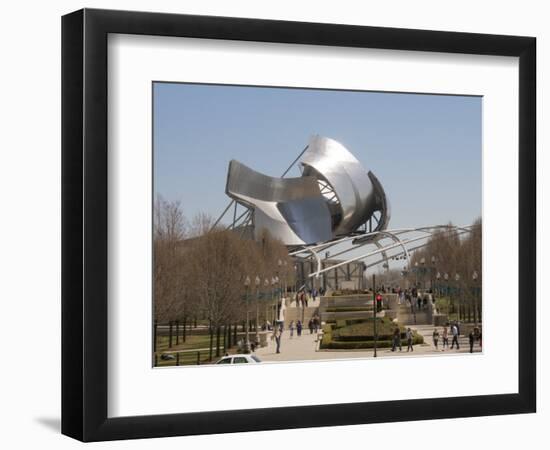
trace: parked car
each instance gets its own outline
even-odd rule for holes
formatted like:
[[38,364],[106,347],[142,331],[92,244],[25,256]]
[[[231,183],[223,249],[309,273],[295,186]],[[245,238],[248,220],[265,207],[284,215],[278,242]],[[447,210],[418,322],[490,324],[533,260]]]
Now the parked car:
[[258,357],[252,354],[240,354],[238,355],[231,355],[225,356],[219,360],[216,364],[232,364],[253,363],[259,363],[262,361]]

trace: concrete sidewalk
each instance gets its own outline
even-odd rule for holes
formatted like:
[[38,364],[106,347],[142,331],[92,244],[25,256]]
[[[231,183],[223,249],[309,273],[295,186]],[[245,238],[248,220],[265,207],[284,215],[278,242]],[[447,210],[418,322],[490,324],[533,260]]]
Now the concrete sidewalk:
[[[277,361],[302,361],[336,359],[367,358],[373,357],[374,349],[362,350],[318,350],[317,334],[310,334],[308,329],[299,338],[295,333],[291,339],[289,330],[284,330],[281,340],[280,354],[276,353],[275,340],[268,339],[268,347],[258,348],[255,354],[264,362]],[[468,338],[463,336],[459,338],[460,350],[455,349],[442,351],[442,340],[440,336],[439,349],[435,348],[432,341],[432,334],[434,327],[430,326],[410,326],[424,337],[424,344],[414,345],[414,352],[407,352],[406,342],[402,341],[402,351],[391,352],[391,348],[377,349],[377,357],[399,357],[446,354],[469,353]],[[479,353],[481,350],[477,342],[474,347],[474,352]],[[440,326],[439,331],[443,331]]]

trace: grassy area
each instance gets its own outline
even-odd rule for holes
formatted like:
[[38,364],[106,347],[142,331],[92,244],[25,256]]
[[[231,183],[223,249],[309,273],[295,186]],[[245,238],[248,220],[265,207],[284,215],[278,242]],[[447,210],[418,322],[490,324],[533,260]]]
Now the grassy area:
[[[176,341],[174,336],[172,340],[173,345],[170,349],[168,346],[169,342],[169,336],[157,336],[157,352],[160,353],[167,351],[187,350],[203,348],[208,348],[210,344],[210,339],[209,335],[189,335],[189,333],[186,337],[186,342],[184,343],[181,336],[180,336],[178,345],[175,345]],[[216,339],[214,335],[213,343],[214,347],[216,343]],[[223,344],[223,338],[220,339],[220,344]]]

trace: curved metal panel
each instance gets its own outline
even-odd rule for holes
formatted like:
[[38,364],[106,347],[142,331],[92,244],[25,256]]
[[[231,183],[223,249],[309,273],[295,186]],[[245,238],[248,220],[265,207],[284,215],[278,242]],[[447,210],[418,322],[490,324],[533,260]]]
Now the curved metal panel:
[[286,178],[269,177],[254,170],[237,161],[232,160],[229,165],[226,187],[226,192],[228,196],[250,207],[254,212],[255,233],[258,237],[263,228],[267,228],[273,236],[281,240],[287,245],[301,245],[324,241],[332,239],[330,212],[320,192],[316,179],[312,177]]
[[303,169],[302,177],[294,178],[275,178],[260,173],[235,160],[230,161],[226,186],[227,195],[252,210],[255,234],[257,238],[263,228],[268,229],[272,235],[290,246],[305,245],[329,241],[338,236],[347,236],[355,232],[372,217],[377,210],[381,212],[375,231],[381,231],[387,227],[390,217],[389,203],[381,183],[372,172],[365,170],[361,164],[343,145],[332,139],[314,135],[303,153],[301,162]]
[[304,167],[304,175],[317,177],[329,183],[337,197],[340,207],[340,217],[335,222],[334,235],[344,235],[354,231],[360,226],[365,223],[375,210],[375,195],[373,186],[367,172],[356,158],[340,143],[332,139],[319,136],[313,136],[310,141],[308,149],[304,154],[301,162]]
[[376,210],[381,211],[381,217],[377,226],[374,231],[378,231],[385,230],[389,223],[391,216],[391,209],[389,200],[386,195],[381,183],[371,170],[370,172],[369,170],[368,175],[373,185],[375,193],[375,204]]

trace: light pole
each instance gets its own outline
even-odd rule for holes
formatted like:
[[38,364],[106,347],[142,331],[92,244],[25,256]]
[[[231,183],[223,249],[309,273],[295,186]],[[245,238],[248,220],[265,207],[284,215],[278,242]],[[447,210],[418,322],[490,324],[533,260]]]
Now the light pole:
[[[451,306],[451,308],[449,308],[453,310],[454,313],[454,305],[450,297],[449,290],[448,279],[449,281],[449,274],[445,272],[444,276],[445,284],[445,289],[446,297],[448,297],[448,301],[450,302]],[[448,309],[448,313],[450,317],[450,312]]]
[[288,264],[286,260],[284,260],[283,263],[284,281],[284,289],[285,299],[286,297],[288,288],[287,284],[288,280],[288,276],[287,267]]
[[256,312],[255,333],[255,341],[257,344],[260,342],[259,335],[259,326],[258,328],[259,320],[259,288],[261,281],[258,275],[255,279],[256,293]]
[[436,274],[436,278],[437,292],[438,298],[440,295],[440,283],[441,273],[439,271]]
[[436,256],[432,256],[431,259],[431,266],[432,264],[431,271],[431,286],[432,294],[436,293],[435,292],[434,285],[434,274],[435,272],[437,259]]
[[418,261],[416,261],[415,264],[415,288],[418,288]]
[[404,284],[404,288],[408,289],[409,285],[409,284],[407,280],[407,276],[409,272],[407,266],[404,266],[402,271],[401,273],[405,281]]
[[[268,303],[266,298],[265,305],[265,321],[267,322],[268,320]],[[269,285],[269,281],[266,277],[264,280],[264,286],[266,290],[268,289]],[[267,328],[267,323],[266,324],[266,330]]]
[[474,324],[477,328],[478,321],[477,320],[477,316],[478,310],[477,312],[478,299],[477,282],[478,276],[478,272],[474,270],[472,276],[472,278],[474,286],[474,305],[473,312],[474,320]]
[[282,284],[280,278],[281,275],[282,277],[282,269],[283,263],[281,259],[278,259],[277,266],[278,264],[278,271],[276,274],[276,280],[279,286],[279,295],[276,304],[275,312],[276,320],[280,319],[279,318],[278,312],[279,308],[279,299],[282,299]]
[[[275,291],[275,285],[276,287],[278,277],[272,277],[271,281],[272,289],[272,302],[278,301],[276,300]],[[275,326],[276,316],[275,318],[276,312],[276,306],[275,306],[273,314],[273,326]]]
[[373,321],[374,347],[373,345],[374,353],[374,357],[377,357],[377,302],[376,298],[377,296],[375,287],[374,289],[375,283],[375,276],[374,272],[372,277],[373,293]]
[[457,273],[455,274],[456,288],[458,293],[457,297],[458,296],[459,309],[458,316],[459,320],[461,320],[462,313],[462,309],[461,292],[459,287],[460,275],[461,274]]
[[249,288],[251,281],[249,277],[250,276],[247,276],[244,282],[246,291],[246,335],[245,350],[244,348],[245,353],[250,353],[249,327]]
[[423,291],[425,291],[425,270],[426,272],[425,266],[425,262],[426,262],[424,257],[422,257],[420,261],[420,263],[422,267],[422,272],[421,270],[422,276],[422,283]]

